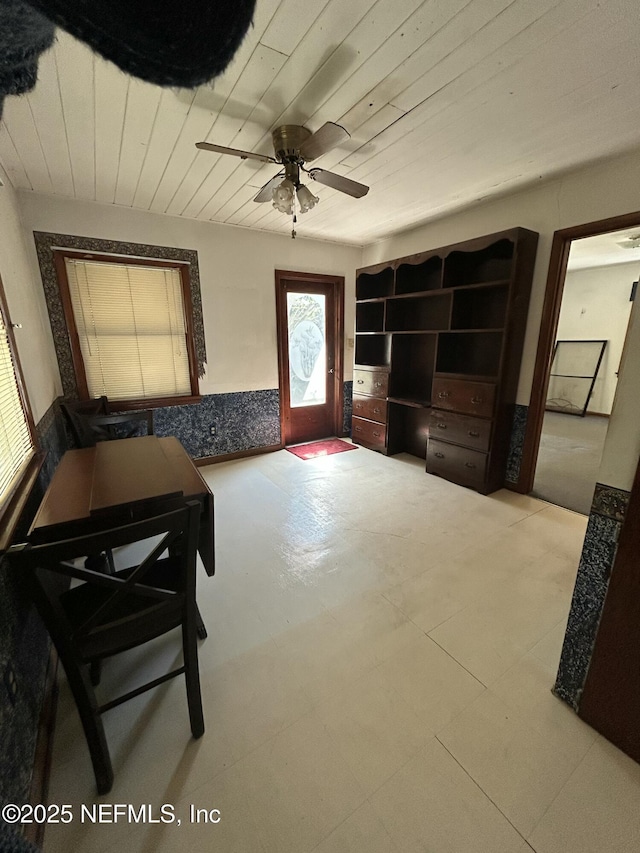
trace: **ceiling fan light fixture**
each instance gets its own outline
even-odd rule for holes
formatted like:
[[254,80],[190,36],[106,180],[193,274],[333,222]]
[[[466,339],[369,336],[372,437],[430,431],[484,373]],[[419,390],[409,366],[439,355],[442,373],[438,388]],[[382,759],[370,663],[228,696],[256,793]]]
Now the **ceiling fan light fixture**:
[[300,212],[304,213],[312,209],[316,205],[319,200],[319,198],[312,193],[306,185],[300,185],[297,190],[297,196],[300,207]]
[[295,186],[287,177],[273,190],[272,200],[274,208],[280,212],[288,215],[292,215]]

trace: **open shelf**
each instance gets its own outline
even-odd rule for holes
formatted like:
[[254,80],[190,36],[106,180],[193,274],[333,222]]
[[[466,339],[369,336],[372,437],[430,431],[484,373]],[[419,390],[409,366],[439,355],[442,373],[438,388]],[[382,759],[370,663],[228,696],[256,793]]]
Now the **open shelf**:
[[387,299],[386,331],[434,331],[448,329],[451,311],[451,293],[445,294],[440,293],[429,296],[422,296]]
[[489,375],[485,374],[463,373],[459,373],[440,371],[435,371],[433,378],[456,379],[484,383],[495,383],[497,378],[495,374]]
[[377,273],[361,273],[357,276],[356,283],[356,299],[359,300],[391,296],[393,291],[394,272],[392,267],[388,267]]
[[431,401],[424,399],[412,399],[397,397],[387,397],[388,401],[399,405],[417,408],[429,408],[431,405]]
[[356,332],[382,332],[384,328],[384,321],[385,305],[383,301],[378,302],[368,302],[356,304]]
[[457,290],[453,293],[453,306],[451,324],[451,329],[501,329],[505,326],[509,292],[508,283],[496,285]]
[[469,252],[463,251],[453,251],[446,258],[444,262],[444,275],[443,282],[445,288],[476,283],[493,282],[511,278],[514,250],[514,243],[508,239],[502,239],[482,250]]
[[356,334],[355,349],[355,363],[359,365],[388,367],[390,362],[390,348],[391,344],[390,335],[365,333],[366,334]]
[[429,431],[430,415],[430,409],[422,407],[413,407],[390,402],[388,418],[388,454],[408,453],[426,460],[426,448]]
[[395,291],[396,295],[438,289],[442,288],[442,259],[436,256],[415,264],[405,263],[400,265],[396,272],[396,280]]
[[443,333],[439,337],[436,367],[437,373],[458,374],[468,377],[472,375],[484,375],[494,377],[499,376],[501,350],[502,346],[502,333],[494,331],[461,331],[459,332]]
[[435,364],[436,344],[436,334],[426,334],[398,335],[392,335],[391,368],[389,391],[389,397],[405,400],[414,400],[429,401],[431,397],[432,378]]

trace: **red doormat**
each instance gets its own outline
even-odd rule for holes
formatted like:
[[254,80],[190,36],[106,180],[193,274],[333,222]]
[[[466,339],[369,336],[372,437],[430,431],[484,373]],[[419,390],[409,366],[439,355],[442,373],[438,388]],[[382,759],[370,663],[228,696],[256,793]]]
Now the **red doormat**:
[[328,439],[285,448],[290,452],[295,455],[304,460],[325,456],[350,450],[357,449],[357,446],[339,439]]

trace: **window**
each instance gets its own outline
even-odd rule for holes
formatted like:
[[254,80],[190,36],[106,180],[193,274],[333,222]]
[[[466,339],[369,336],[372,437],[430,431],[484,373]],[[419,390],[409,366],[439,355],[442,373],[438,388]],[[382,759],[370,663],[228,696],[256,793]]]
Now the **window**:
[[107,395],[112,403],[131,408],[141,403],[163,405],[185,401],[198,395],[197,366],[191,328],[191,305],[188,263],[98,255],[58,250],[53,253],[69,335],[79,397],[85,399]]
[[[25,491],[29,490],[37,473],[30,470],[36,457],[35,430],[26,398],[23,391],[22,380],[10,321],[1,281],[0,284],[0,516],[3,520],[0,548],[4,548],[13,525],[5,523],[10,507],[14,510],[14,520],[18,513],[14,499],[28,479]],[[33,475],[29,479],[27,473]]]

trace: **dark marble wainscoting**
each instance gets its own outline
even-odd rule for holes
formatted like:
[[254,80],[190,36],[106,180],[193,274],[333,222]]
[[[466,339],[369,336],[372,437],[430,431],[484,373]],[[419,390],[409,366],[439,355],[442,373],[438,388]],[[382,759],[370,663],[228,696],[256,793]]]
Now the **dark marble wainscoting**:
[[505,480],[510,483],[514,484],[518,482],[520,476],[520,472],[528,414],[528,407],[517,403],[514,407],[514,413],[509,452]]
[[[48,637],[34,609],[25,599],[14,577],[3,564],[0,572],[0,802],[21,804],[28,802],[39,721],[43,698],[49,649]],[[53,404],[37,425],[40,446],[47,454],[40,476],[25,510],[16,539],[25,533],[58,462],[67,448],[66,437],[57,404]]]
[[553,692],[574,708],[578,709],[591,658],[617,547],[617,542],[630,496],[629,492],[597,483],[596,487],[575,585],[559,667]]
[[351,421],[352,417],[353,401],[353,381],[345,381],[343,384],[343,429],[344,435],[350,436],[352,425]]
[[44,491],[48,485],[53,474],[62,456],[70,446],[69,439],[64,424],[63,418],[58,405],[57,400],[49,409],[38,424],[37,429],[41,448],[48,453],[40,476],[40,484]]
[[157,435],[173,435],[178,438],[192,458],[202,458],[239,452],[280,444],[279,389],[210,395],[204,396],[199,404],[154,409],[154,428]]

